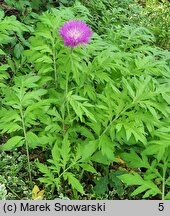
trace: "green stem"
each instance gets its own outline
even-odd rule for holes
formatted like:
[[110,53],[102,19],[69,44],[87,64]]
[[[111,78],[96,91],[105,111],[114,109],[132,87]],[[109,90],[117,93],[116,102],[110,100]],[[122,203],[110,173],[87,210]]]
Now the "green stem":
[[23,97],[24,95],[24,91],[23,84],[22,82],[21,90],[19,95],[20,105],[20,113],[22,124],[23,131],[25,140],[26,150],[27,155],[28,167],[29,177],[31,182],[32,182],[31,171],[30,165],[29,154],[29,149],[27,139],[27,137],[25,123],[23,111],[22,104]]
[[55,54],[53,58],[54,65],[54,69],[55,81],[55,85],[57,89],[57,74],[56,65],[56,61],[55,57],[56,59]]
[[[70,70],[68,70],[66,73],[66,81],[65,92],[65,96],[67,111],[69,119],[70,123],[71,121],[70,112],[68,100],[67,96],[68,94],[68,82],[69,78]],[[73,50],[71,47],[70,58],[70,62],[71,64],[69,69],[73,69],[72,68],[73,66],[72,57]]]
[[121,112],[116,115],[114,119],[113,119],[105,129],[99,137],[99,140],[102,136],[103,135],[104,135],[113,123],[122,115],[125,111],[131,107],[131,105],[127,105]]
[[21,117],[23,130],[24,134],[25,141],[26,147],[27,158],[28,164],[29,177],[31,182],[32,182],[31,170],[30,165],[29,153],[29,149],[27,140],[27,136],[26,131],[24,117],[22,108],[21,106],[20,111]]
[[[63,137],[64,139],[65,131],[65,107],[62,109],[64,109],[62,113],[63,127]],[[63,105],[64,107],[64,102]]]
[[70,74],[66,73],[66,87],[64,88],[66,88],[65,92],[66,104],[68,114],[69,118],[70,121],[70,113],[68,101],[67,97],[68,91],[68,81],[69,75]]
[[62,175],[72,167],[76,164],[78,163],[75,162],[73,163],[68,167],[60,174],[58,178],[61,178]]
[[53,63],[54,73],[55,85],[57,89],[57,73],[56,60],[56,56],[55,41],[55,33],[54,32],[55,32],[54,30],[52,36],[53,35],[52,45],[53,53]]
[[22,200],[22,198],[17,195],[10,187],[6,185],[7,188],[18,198],[20,199],[18,200]]

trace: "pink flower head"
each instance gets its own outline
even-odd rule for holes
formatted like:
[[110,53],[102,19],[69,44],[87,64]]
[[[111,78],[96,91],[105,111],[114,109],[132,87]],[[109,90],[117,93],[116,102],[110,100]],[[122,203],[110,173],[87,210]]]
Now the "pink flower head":
[[89,40],[92,35],[92,31],[88,25],[82,21],[80,20],[72,20],[64,23],[64,25],[60,28],[59,32],[61,37],[63,38],[65,46],[71,46],[73,48],[81,44],[85,44],[89,43]]

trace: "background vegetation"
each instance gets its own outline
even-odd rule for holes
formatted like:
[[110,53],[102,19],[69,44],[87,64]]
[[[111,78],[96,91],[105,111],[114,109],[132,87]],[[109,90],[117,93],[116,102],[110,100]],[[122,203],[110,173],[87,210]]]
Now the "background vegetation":
[[[169,14],[170,2],[165,0],[160,1],[154,0],[139,1],[129,0],[100,0],[97,5],[95,0],[64,0],[52,1],[6,0],[0,2],[0,145],[0,199],[122,199],[170,199],[170,108],[170,18]],[[67,20],[80,19],[86,22],[93,30],[93,36],[90,43],[85,47],[77,47],[71,52],[70,48],[64,46],[63,42],[58,33],[59,29]]]

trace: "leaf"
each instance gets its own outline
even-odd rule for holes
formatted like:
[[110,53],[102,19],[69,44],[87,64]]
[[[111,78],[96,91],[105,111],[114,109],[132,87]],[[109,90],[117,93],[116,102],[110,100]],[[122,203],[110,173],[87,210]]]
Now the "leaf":
[[94,188],[95,189],[95,193],[98,195],[102,195],[109,191],[108,187],[109,181],[108,177],[106,176],[103,177],[102,176],[99,180],[95,182],[96,184]]
[[[133,135],[135,138],[136,142],[141,141],[145,146],[147,142],[145,135],[144,137],[145,133],[143,126],[142,127],[139,122],[138,124],[139,124],[138,128],[136,122],[126,122],[124,123],[123,124],[124,128],[126,132],[126,135],[127,141],[129,140],[132,134],[133,134]],[[128,119],[127,121],[129,121]]]
[[[82,109],[88,118],[89,118],[95,122],[97,122],[93,114],[89,111],[88,112],[88,108],[87,110],[83,105],[82,108]],[[87,102],[86,104],[82,104],[85,105],[87,106]]]
[[108,165],[112,162],[114,161],[112,160],[110,161],[107,157],[103,155],[101,151],[99,151],[95,153],[91,158],[91,160],[96,162],[99,163],[106,165]]
[[27,138],[28,144],[30,148],[36,148],[37,146],[41,146],[41,144],[39,140],[39,137],[34,133],[30,131],[28,132],[27,133]]
[[53,133],[53,132],[58,133],[60,130],[61,132],[61,127],[55,122],[53,123],[51,123],[46,126],[45,129],[46,132]]
[[29,77],[23,77],[24,79],[23,80],[23,84],[20,76],[19,78],[15,77],[15,81],[17,81],[16,85],[20,86],[24,85],[24,87],[31,88],[33,88],[37,86],[37,84],[34,84],[41,78],[38,76],[29,76],[31,77],[27,76]]
[[41,163],[37,162],[36,164],[38,168],[41,172],[45,174],[49,172],[49,168],[47,167],[48,166]]
[[78,126],[76,129],[77,132],[81,133],[81,135],[89,139],[90,140],[94,140],[95,138],[94,139],[94,134],[86,127],[82,126]]
[[143,151],[141,155],[140,153],[140,157],[133,149],[129,152],[131,153],[122,153],[121,156],[123,159],[124,160],[125,160],[129,167],[134,168],[150,168],[150,163],[149,165],[148,158],[144,155]]
[[165,196],[165,200],[170,200],[170,190]]
[[147,197],[158,195],[156,194],[161,194],[161,192],[159,188],[158,188],[156,184],[155,184],[150,180],[143,179],[138,173],[134,172],[131,174],[124,174],[120,176],[117,177],[120,179],[129,186],[130,185],[141,185],[130,195],[135,196],[146,191],[144,195],[143,194],[143,198],[149,198]]
[[43,200],[44,192],[46,191],[42,190],[40,191],[39,187],[36,185],[35,185],[32,191],[32,199],[35,200]]
[[76,103],[78,102],[72,99],[70,100],[70,104],[78,117],[79,117],[82,122],[83,120],[82,118],[83,114],[83,109],[82,111],[80,103]]
[[146,198],[157,195],[157,194],[161,194],[160,190],[159,190],[155,184],[154,183],[146,184],[148,183],[144,184],[139,187],[135,190],[133,192],[131,195],[131,196],[135,196],[139,194],[144,192],[145,190],[146,192],[143,196],[143,198]]
[[37,59],[35,62],[38,63],[42,63],[40,62],[52,64],[53,62],[53,61],[49,56],[43,55],[42,57]]
[[[154,185],[153,186],[153,188],[146,191],[146,193],[141,197],[145,199],[146,198],[148,198],[152,196],[156,196],[158,194],[159,195],[163,194],[161,192],[156,185]],[[155,189],[154,187],[155,186]],[[132,193],[132,195],[133,195],[133,194]]]
[[57,142],[53,145],[55,146],[52,148],[52,157],[54,161],[54,162],[56,165],[56,167],[59,163],[60,165],[61,156],[61,152]]
[[[94,105],[87,103],[87,99],[82,97],[78,95],[72,95],[68,97],[69,101],[69,102],[75,112],[82,122],[83,120],[82,118],[84,113],[87,114],[85,115],[91,119],[96,122],[94,115],[85,107],[94,107],[92,106]],[[82,101],[86,101],[84,102],[82,104]]]
[[20,122],[21,122],[21,118],[19,114],[18,114],[16,110],[12,109],[0,109],[0,129],[2,132],[3,133],[7,132],[8,133],[14,132],[16,131],[20,131],[18,130],[22,129]]
[[114,148],[114,144],[107,135],[105,135],[105,134],[101,136],[99,143],[99,149],[101,149],[102,154],[107,157],[108,160],[114,160],[114,156],[113,152]]
[[[44,89],[37,89],[39,90],[35,90],[31,92],[28,92],[24,95],[22,103],[24,104],[22,105],[28,106],[29,104],[31,105],[34,101],[35,100],[39,101],[41,99],[41,95],[42,96],[48,92]],[[31,104],[30,102],[31,100]]]
[[97,149],[98,147],[98,141],[96,140],[92,141],[89,141],[88,144],[86,142],[85,144],[80,146],[80,147],[81,152],[80,152],[82,159],[81,157],[81,161],[85,161],[88,160]]
[[6,54],[1,48],[0,51],[0,55],[6,55]]
[[97,173],[97,172],[94,168],[94,167],[89,164],[79,164],[80,168],[81,167],[86,171],[93,173]]
[[50,46],[46,45],[40,45],[42,46],[38,46],[31,48],[34,50],[38,50],[43,53],[48,53],[52,55],[53,55],[53,51]]
[[93,100],[96,99],[96,93],[94,87],[90,85],[84,85],[84,95],[86,95],[87,94],[89,98]]
[[101,130],[101,123],[99,122],[98,121],[96,125],[96,122],[87,122],[86,124],[98,135],[96,136],[100,136]]
[[24,47],[19,43],[15,45],[14,50],[14,54],[17,59],[19,59],[22,54],[22,53],[24,49]]
[[38,167],[39,171],[43,173],[44,175],[44,177],[38,179],[40,180],[40,181],[47,184],[48,185],[53,185],[55,182],[55,178],[53,174],[47,165],[41,164],[43,163],[36,162],[36,166]]
[[65,167],[70,158],[70,149],[71,151],[70,145],[70,141],[68,139],[68,134],[67,132],[64,136],[64,138],[62,142],[62,147],[60,151],[62,159],[62,163],[65,169]]
[[77,101],[86,101],[89,100],[81,96],[77,95],[72,95],[72,98]]
[[5,144],[1,146],[1,150],[4,151],[8,151],[23,145],[24,140],[23,142],[23,140],[24,138],[20,136],[15,136],[11,138],[5,143]]
[[0,10],[0,20],[2,20],[5,14],[3,10]]
[[85,193],[83,188],[79,181],[73,176],[75,175],[69,172],[65,172],[63,175],[64,179],[66,180],[67,179],[69,184],[70,184],[72,188],[76,190],[82,194],[84,194]]
[[[166,151],[170,145],[170,141],[165,139],[166,138],[163,138],[159,140],[154,140],[150,141],[148,146],[147,147],[143,152],[145,155],[154,155],[155,157],[156,159],[157,157],[158,162],[162,160],[163,159],[166,152]],[[168,135],[167,136],[168,138]]]
[[130,185],[139,185],[143,184],[144,180],[142,178],[138,173],[134,172],[131,174],[124,174],[120,176],[117,177],[120,179],[129,186]]
[[109,185],[113,188],[114,188],[119,196],[122,196],[125,192],[124,187],[121,181],[118,177],[119,176],[128,172],[120,170],[119,170],[117,171],[113,171],[109,173]]
[[0,73],[2,71],[6,71],[9,67],[9,65],[8,64],[4,64],[0,66]]
[[129,94],[133,100],[134,96],[135,98],[135,93],[128,81],[123,77],[122,80],[125,88],[127,88],[129,92]]

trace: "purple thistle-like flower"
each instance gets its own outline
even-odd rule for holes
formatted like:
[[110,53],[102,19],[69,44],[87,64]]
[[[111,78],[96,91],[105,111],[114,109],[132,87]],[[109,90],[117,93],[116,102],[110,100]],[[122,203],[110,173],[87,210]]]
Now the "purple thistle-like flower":
[[64,25],[60,28],[59,32],[61,37],[62,37],[64,41],[64,45],[67,46],[71,46],[73,49],[76,46],[83,44],[85,44],[89,43],[89,41],[92,35],[92,31],[90,27],[87,24],[80,20],[72,20],[64,23]]

